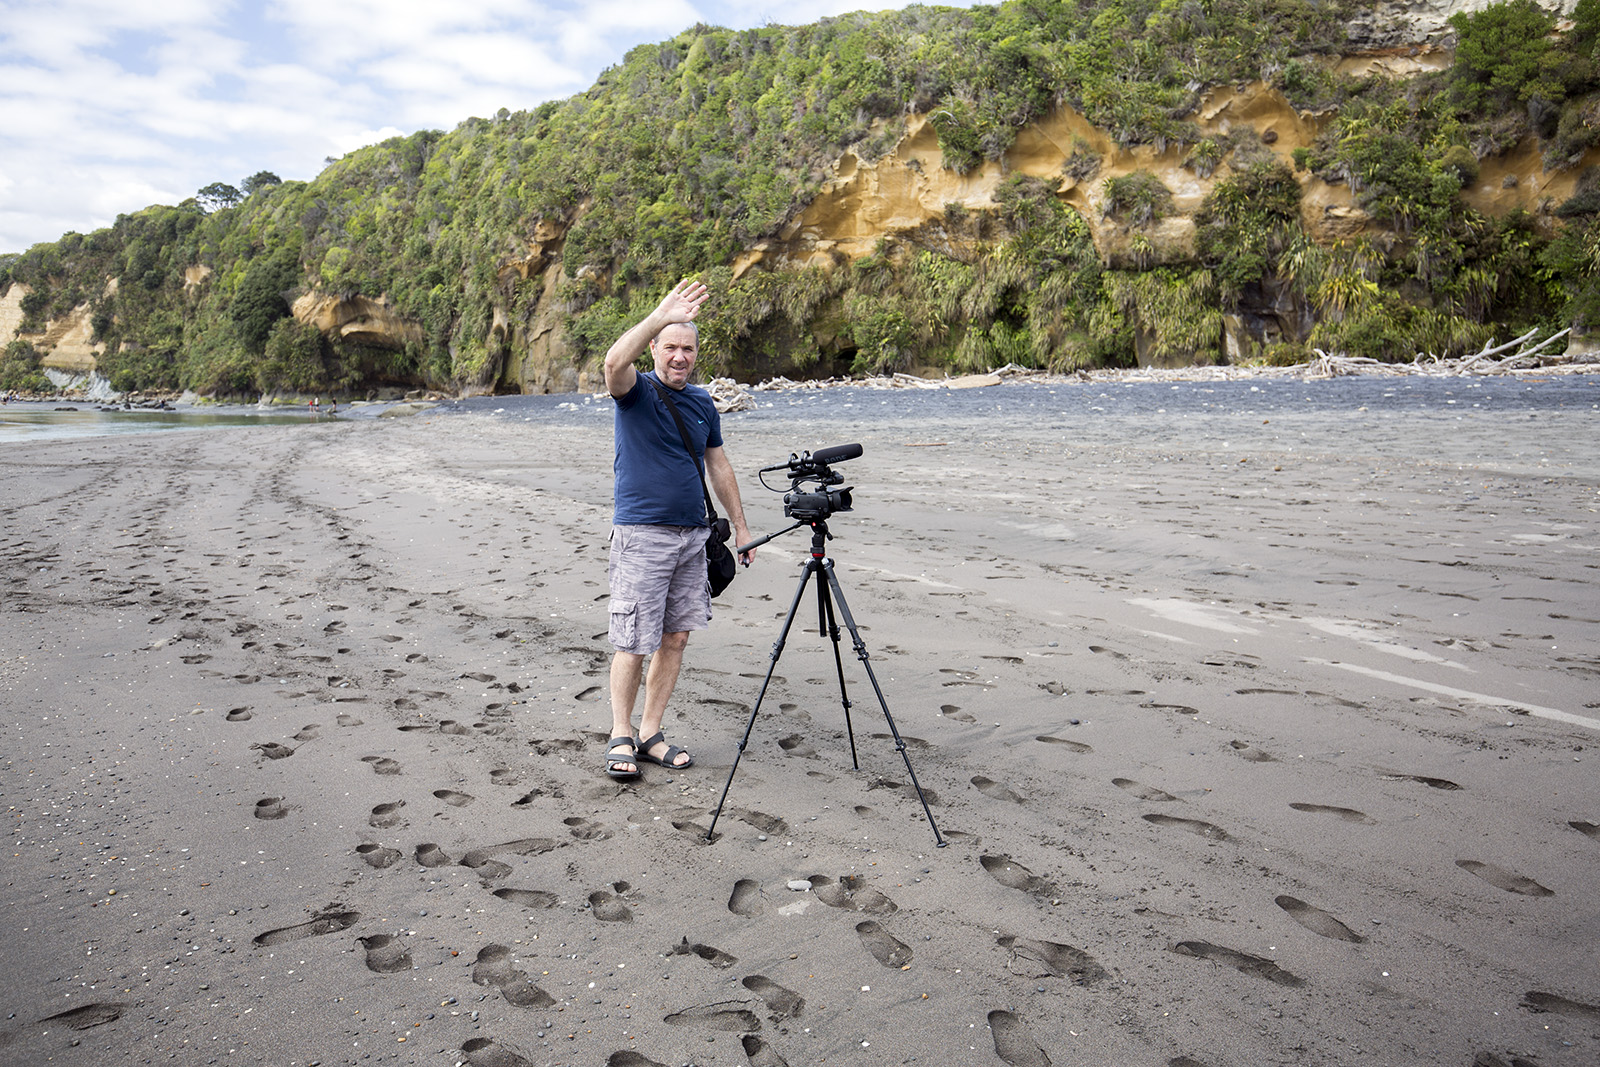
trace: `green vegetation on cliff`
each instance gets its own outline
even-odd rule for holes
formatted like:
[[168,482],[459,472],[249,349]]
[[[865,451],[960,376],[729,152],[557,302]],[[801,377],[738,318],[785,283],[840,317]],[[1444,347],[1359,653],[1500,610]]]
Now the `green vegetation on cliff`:
[[[311,182],[281,182],[265,171],[235,187],[215,182],[195,200],[121,216],[112,227],[0,258],[0,290],[21,282],[26,332],[89,304],[103,370],[118,388],[191,388],[201,392],[362,391],[385,382],[480,390],[523,383],[522,362],[537,344],[547,364],[586,366],[678,276],[702,275],[718,294],[705,319],[708,371],[760,375],[1018,364],[1063,369],[1151,358],[1221,360],[1226,317],[1277,324],[1256,334],[1262,356],[1297,359],[1312,345],[1386,359],[1459,351],[1531,326],[1590,322],[1600,310],[1600,189],[1592,183],[1559,210],[1494,218],[1474,212],[1460,196],[1483,158],[1536,136],[1551,167],[1575,166],[1599,136],[1600,0],[1580,0],[1565,36],[1532,0],[1516,0],[1452,20],[1461,44],[1452,70],[1407,82],[1333,74],[1353,3],[1335,0],[1020,0],[967,10],[923,8],[740,31],[701,26],[631,52],[583,95],[391,140],[336,160]],[[733,271],[737,255],[794,223],[845,151],[870,164],[895,148],[910,113],[929,115],[947,169],[960,173],[1005,157],[1019,131],[1061,105],[1076,109],[1118,144],[1178,150],[1212,189],[1197,215],[1194,257],[1159,266],[1149,229],[1171,210],[1172,193],[1148,171],[1115,178],[1105,188],[1107,217],[1130,232],[1132,261],[1108,267],[1085,219],[1063,203],[1053,183],[1015,175],[997,188],[994,211],[950,205],[941,217],[851,262]],[[1346,183],[1383,232],[1325,248],[1301,227],[1299,181],[1253,138],[1203,137],[1192,116],[1205,87],[1267,82],[1299,109],[1337,112],[1297,164],[1328,181]],[[378,300],[421,329],[401,335],[323,333],[290,317],[290,302],[308,291]],[[1063,162],[1063,175],[1093,176],[1099,161],[1084,148]]]

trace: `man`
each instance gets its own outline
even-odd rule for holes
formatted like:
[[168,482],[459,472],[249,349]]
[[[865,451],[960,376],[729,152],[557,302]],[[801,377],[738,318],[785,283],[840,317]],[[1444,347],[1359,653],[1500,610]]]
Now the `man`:
[[[706,285],[685,280],[673,288],[650,315],[623,334],[608,351],[604,366],[606,385],[615,402],[615,512],[608,570],[611,593],[609,638],[615,649],[609,678],[613,723],[605,760],[607,774],[620,780],[638,777],[640,761],[680,770],[693,764],[689,753],[667,742],[660,726],[679,673],[690,631],[706,628],[711,616],[705,547],[709,531],[698,460],[733,529],[735,544],[751,541],[732,465],[724,453],[719,416],[706,390],[689,384],[698,354],[698,329],[693,322],[709,295]],[[657,383],[665,387],[697,451],[691,455]],[[645,701],[636,742],[631,719],[642,676]],[[638,374],[634,363],[648,344],[655,371]],[[748,566],[756,553],[741,553],[740,562]]]

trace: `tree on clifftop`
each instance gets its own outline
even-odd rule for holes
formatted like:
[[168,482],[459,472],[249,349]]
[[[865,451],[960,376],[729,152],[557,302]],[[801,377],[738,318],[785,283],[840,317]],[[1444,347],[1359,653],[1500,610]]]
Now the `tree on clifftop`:
[[240,191],[232,185],[220,182],[214,182],[197,191],[196,198],[202,208],[208,213],[224,208],[236,206],[242,199]]
[[243,180],[241,184],[243,192],[246,197],[253,195],[258,191],[277,186],[282,184],[282,179],[272,172],[263,170]]

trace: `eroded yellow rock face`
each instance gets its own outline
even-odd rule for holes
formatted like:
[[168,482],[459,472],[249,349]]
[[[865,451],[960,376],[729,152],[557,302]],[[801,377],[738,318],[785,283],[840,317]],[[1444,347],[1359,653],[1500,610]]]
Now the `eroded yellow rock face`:
[[[905,136],[892,154],[870,165],[847,152],[818,196],[782,233],[747,250],[735,261],[735,277],[758,265],[825,266],[871,253],[882,238],[910,232],[941,217],[950,203],[972,210],[993,210],[995,188],[1011,173],[1025,174],[1051,183],[1060,199],[1086,219],[1104,261],[1113,266],[1135,265],[1134,232],[1104,215],[1106,181],[1144,169],[1156,175],[1173,194],[1173,216],[1142,234],[1155,249],[1155,262],[1179,261],[1193,256],[1193,215],[1217,181],[1231,173],[1226,164],[1206,178],[1184,164],[1187,148],[1120,147],[1073,109],[1063,108],[1021,131],[1002,162],[987,162],[963,176],[943,169],[936,131],[925,115],[910,118]],[[1219,87],[1204,98],[1193,119],[1206,135],[1252,138],[1292,168],[1295,148],[1310,147],[1332,116],[1298,113],[1279,92],[1259,83],[1242,88]],[[1519,206],[1530,210],[1571,197],[1583,166],[1545,173],[1536,142],[1530,139],[1511,152],[1482,162],[1479,182],[1462,194],[1475,209],[1499,216]],[[1302,220],[1309,236],[1320,244],[1349,239],[1366,231],[1371,221],[1345,184],[1330,184],[1307,172],[1295,173],[1302,187]],[[1404,54],[1361,57],[1347,61],[1413,75],[1448,63],[1448,53],[1428,47],[1404,50]],[[1097,155],[1102,162],[1093,180],[1079,181],[1062,170],[1073,154]]]
[[104,344],[94,342],[90,306],[86,301],[61,318],[47,321],[42,332],[25,334],[21,329],[24,317],[20,306],[22,298],[31,291],[28,286],[18,283],[12,285],[0,300],[0,345],[15,339],[30,341],[37,350],[46,353],[39,361],[42,367],[78,374],[88,374],[96,369],[98,356],[104,351]]
[[20,283],[13,283],[0,297],[0,339],[7,343],[20,336],[20,328],[24,317],[20,306],[22,298],[31,291],[29,287]]
[[360,295],[348,296],[313,292],[298,297],[290,308],[296,321],[313,326],[325,334],[360,344],[400,350],[408,343],[420,345],[425,339],[421,323],[402,315],[384,298],[375,299]]
[[[747,251],[735,264],[736,277],[759,263],[795,265],[823,264],[870,254],[881,238],[911,231],[943,216],[948,204],[957,203],[970,210],[993,210],[995,188],[1011,174],[1024,174],[1051,183],[1058,197],[1085,218],[1107,263],[1129,258],[1127,247],[1133,235],[1104,215],[1106,181],[1144,169],[1157,175],[1172,193],[1174,217],[1148,236],[1161,261],[1181,260],[1194,254],[1192,217],[1218,179],[1231,173],[1225,165],[1207,179],[1183,164],[1189,150],[1181,147],[1119,146],[1071,108],[1062,108],[1021,131],[1001,162],[986,162],[963,176],[944,169],[936,131],[928,116],[913,116],[895,152],[871,165],[849,152],[837,162],[831,179],[807,208],[776,238]],[[1276,91],[1259,84],[1240,89],[1225,86],[1206,95],[1194,119],[1205,134],[1253,137],[1291,166],[1293,149],[1312,144],[1327,118],[1299,113]],[[1304,173],[1305,225],[1315,240],[1332,240],[1358,232],[1366,221],[1345,186],[1333,186]],[[1099,171],[1090,181],[1079,181],[1063,170],[1074,154],[1099,157]]]

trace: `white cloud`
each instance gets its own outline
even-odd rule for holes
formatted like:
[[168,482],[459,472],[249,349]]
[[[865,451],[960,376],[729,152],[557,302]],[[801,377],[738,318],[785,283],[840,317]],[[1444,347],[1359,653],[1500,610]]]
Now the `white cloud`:
[[774,21],[795,25],[850,11],[903,6],[895,3],[806,0],[756,12],[729,2],[609,0],[473,0],[469,3],[408,0],[0,0],[0,251],[18,251],[71,230],[86,232],[153,203],[176,203],[211,181],[238,182],[263,168],[286,178],[310,179],[325,159],[420,128],[450,129],[469,116],[491,117],[501,106],[517,111],[579,92],[634,46],[667,38],[699,22],[741,29]]

